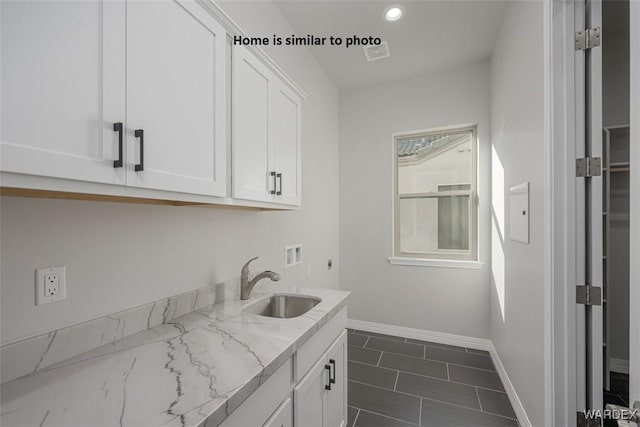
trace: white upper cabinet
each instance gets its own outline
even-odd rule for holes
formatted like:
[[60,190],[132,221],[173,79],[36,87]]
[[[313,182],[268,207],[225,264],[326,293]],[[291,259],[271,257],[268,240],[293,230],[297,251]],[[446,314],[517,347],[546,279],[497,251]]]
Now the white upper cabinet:
[[115,0],[47,1],[1,0],[0,7],[0,169],[4,187],[203,203],[215,203],[266,207],[299,206],[301,201],[301,115],[302,92],[263,52],[231,47],[229,35],[243,33],[212,5],[196,0]]
[[226,192],[225,121],[226,90],[225,85],[225,66],[226,32],[216,20],[194,1],[174,0],[128,0],[127,5],[127,90],[126,94],[127,116],[127,184],[132,186],[224,197]]
[[0,76],[1,110],[0,119],[0,167],[2,171],[106,183],[124,184],[125,180],[125,168],[113,168],[119,154],[119,132],[114,132],[113,124],[125,122],[125,3],[110,1],[70,1],[66,2],[24,1],[1,1],[0,8],[1,71]]
[[232,54],[232,126],[233,168],[233,196],[240,199],[263,201],[291,205],[300,205],[301,199],[301,97],[288,87],[282,78],[265,66],[261,60],[244,47],[235,47]]
[[269,111],[270,87],[275,79],[265,65],[249,52],[246,48],[238,47],[233,50],[232,57],[232,146],[234,197],[248,200],[271,201],[274,196],[269,193],[275,191],[275,175],[271,176],[273,165],[273,156],[269,141]]
[[109,1],[89,0],[61,2],[6,1],[1,3],[2,41],[1,171],[113,184],[211,196],[226,196],[226,31],[213,17],[193,0],[146,0]]
[[301,99],[283,84],[277,80],[273,86],[273,98],[271,111],[272,125],[271,131],[274,162],[277,178],[276,200],[280,203],[299,205],[301,201],[301,115]]

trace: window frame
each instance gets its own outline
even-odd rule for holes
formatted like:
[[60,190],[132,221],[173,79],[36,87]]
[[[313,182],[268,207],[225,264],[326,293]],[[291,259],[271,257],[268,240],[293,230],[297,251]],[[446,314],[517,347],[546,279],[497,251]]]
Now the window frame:
[[[479,207],[477,194],[478,190],[478,151],[477,124],[435,128],[424,130],[396,133],[392,134],[393,163],[393,255],[390,259],[397,260],[391,264],[402,264],[401,260],[417,260],[411,265],[422,265],[421,261],[459,261],[478,262],[478,213]],[[413,193],[400,196],[398,189],[398,139],[410,137],[432,136],[441,134],[464,133],[471,132],[471,190],[456,190],[440,192],[420,193]],[[423,199],[456,196],[469,196],[469,231],[469,250],[458,254],[451,252],[444,253],[432,252],[402,252],[400,246],[400,199]]]

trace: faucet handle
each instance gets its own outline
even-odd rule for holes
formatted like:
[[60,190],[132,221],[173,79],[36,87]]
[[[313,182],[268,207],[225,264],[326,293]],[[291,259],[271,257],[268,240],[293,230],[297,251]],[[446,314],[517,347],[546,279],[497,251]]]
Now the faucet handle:
[[248,277],[249,271],[249,264],[253,261],[259,258],[260,257],[255,257],[246,262],[242,268],[241,273],[244,277]]

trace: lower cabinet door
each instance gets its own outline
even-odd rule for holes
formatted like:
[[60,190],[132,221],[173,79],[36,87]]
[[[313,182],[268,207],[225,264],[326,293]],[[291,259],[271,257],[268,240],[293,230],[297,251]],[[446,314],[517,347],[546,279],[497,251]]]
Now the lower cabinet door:
[[329,385],[329,372],[324,354],[320,359],[309,371],[294,389],[294,423],[296,426],[315,427],[321,427],[326,425],[326,391],[325,387]]
[[287,398],[271,417],[266,422],[263,427],[292,427],[293,425],[292,402],[291,398]]
[[327,358],[333,372],[332,377],[335,381],[331,385],[331,390],[327,390],[327,397],[326,401],[327,407],[327,421],[326,426],[335,427],[346,427],[347,419],[347,350],[346,331],[344,331],[338,339],[337,339],[329,350]]
[[339,337],[321,357],[294,389],[294,425],[300,427],[342,427],[346,425],[347,404],[346,399],[347,394],[346,367],[346,330]]

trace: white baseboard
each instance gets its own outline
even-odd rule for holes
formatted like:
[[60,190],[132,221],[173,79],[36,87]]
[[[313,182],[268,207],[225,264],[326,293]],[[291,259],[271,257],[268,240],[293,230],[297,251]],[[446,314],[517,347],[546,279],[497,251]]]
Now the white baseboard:
[[349,319],[347,321],[347,327],[353,329],[396,336],[433,342],[488,351],[492,348],[491,341],[487,339],[437,332],[372,322]]
[[629,374],[629,361],[623,359],[609,358],[609,370],[614,372],[626,374]]
[[523,427],[531,427],[532,425],[509,377],[492,342],[488,339],[437,332],[405,327],[351,319],[347,319],[347,328],[369,332],[378,333],[445,344],[488,351],[491,357],[520,424]]
[[531,427],[532,425],[511,381],[501,360],[492,342],[490,342],[491,348],[489,351],[492,359],[512,406],[520,424],[523,427]]

